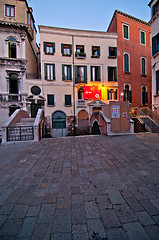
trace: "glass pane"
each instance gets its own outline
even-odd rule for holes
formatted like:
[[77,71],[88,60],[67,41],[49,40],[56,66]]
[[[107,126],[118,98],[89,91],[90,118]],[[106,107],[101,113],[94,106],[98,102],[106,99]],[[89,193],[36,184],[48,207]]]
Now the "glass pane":
[[124,38],[128,39],[128,26],[124,25],[123,28],[124,26]]
[[11,6],[11,17],[14,17],[14,6]]
[[9,6],[6,6],[6,16],[9,16],[10,15],[10,11],[8,10],[10,10]]

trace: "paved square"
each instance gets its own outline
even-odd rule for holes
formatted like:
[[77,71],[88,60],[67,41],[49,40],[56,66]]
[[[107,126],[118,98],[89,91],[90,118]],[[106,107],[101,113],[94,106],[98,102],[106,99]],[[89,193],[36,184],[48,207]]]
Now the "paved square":
[[94,136],[74,137],[54,139],[43,139],[37,143],[22,143],[0,146],[0,239],[11,240],[15,239],[24,240],[91,240],[95,239],[120,240],[159,240],[159,134],[151,134],[147,133],[130,136],[109,137],[105,136]]

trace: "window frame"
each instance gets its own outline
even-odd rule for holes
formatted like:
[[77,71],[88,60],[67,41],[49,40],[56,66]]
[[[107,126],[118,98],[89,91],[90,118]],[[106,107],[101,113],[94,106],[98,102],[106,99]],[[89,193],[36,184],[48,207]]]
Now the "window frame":
[[[62,64],[62,81],[72,81],[72,65],[64,64]],[[67,67],[67,77],[65,80],[65,67]]]
[[[132,103],[132,97],[131,84],[127,83],[125,83],[124,86],[123,95],[124,93],[123,97],[123,101],[129,101],[127,102]],[[128,89],[128,91],[126,91],[126,86],[130,87]],[[127,97],[126,94],[125,93],[127,93]]]
[[[109,54],[108,58],[117,58],[117,47],[115,47],[109,46],[108,52],[109,50]],[[114,55],[112,54],[111,55],[111,49],[114,49],[114,50],[112,50],[112,52],[114,51]]]
[[[77,58],[86,58],[85,47],[85,45],[78,45],[80,44],[76,45],[76,49],[75,56]],[[78,51],[79,50],[81,51]]]
[[[141,57],[141,75],[143,76],[147,76],[147,68],[146,65],[147,67],[147,62],[145,57]],[[143,62],[142,63],[143,58],[145,61],[145,65],[144,67],[145,69],[144,68],[145,72],[143,72],[143,64],[142,66]]]
[[[148,103],[148,95],[147,86],[141,86],[141,102],[142,106],[149,104]],[[145,91],[143,91],[143,88],[145,88]]]
[[[75,84],[81,84],[79,83],[86,84],[87,84],[87,66],[85,65],[75,65]],[[79,76],[78,78],[79,74],[79,68],[81,68],[81,66],[84,70],[84,80],[83,81],[79,81]]]
[[[126,23],[123,23],[122,25],[123,35],[123,39],[128,40],[130,40],[130,36],[129,29],[130,25]],[[128,28],[128,39],[126,36],[125,38],[124,26]]]
[[[101,66],[92,66],[90,67],[91,73],[91,82],[101,82]],[[93,74],[94,76],[93,71],[95,71],[95,80],[93,80]],[[97,76],[97,80],[96,78]]]
[[[130,72],[130,53],[126,52],[123,52],[123,69],[124,73],[129,74]],[[125,55],[128,55],[128,71],[126,71],[125,64]]]
[[[53,94],[47,94],[47,106],[55,106],[55,95]],[[53,97],[53,104],[49,104],[49,97]]]
[[[5,4],[5,17],[14,18],[15,18],[15,9],[15,5]],[[14,10],[14,16],[11,16],[11,8],[13,8]],[[7,15],[7,7],[9,7],[9,15]]]
[[[61,50],[62,56],[71,56],[72,54],[72,44],[66,44],[62,43],[61,46]],[[69,49],[69,50],[68,54],[66,50],[66,54],[64,51],[65,49]]]
[[[49,63],[44,63],[44,79],[48,81],[52,81],[56,80],[55,73],[55,64]],[[51,77],[52,75],[52,78],[48,78],[48,73],[48,68],[46,67],[51,66],[52,66],[52,74],[49,74]],[[51,73],[51,69],[50,68],[50,73]]]
[[[100,58],[100,46],[92,46],[92,53],[91,58]],[[94,54],[97,50],[97,54],[98,55]]]
[[[65,94],[65,101],[64,106],[69,107],[73,106],[72,105],[72,95],[70,94]],[[65,104],[67,103],[66,98],[69,97],[70,98],[69,101],[70,104]],[[67,98],[67,100],[68,100],[68,99]]]
[[[108,66],[108,82],[117,82],[117,66]],[[111,78],[112,73],[111,75],[111,73],[113,70],[113,76],[115,77]]]
[[[140,30],[140,44],[145,46],[146,44],[146,31],[142,30]],[[144,44],[142,41],[142,32],[144,35]]]
[[[43,44],[43,52],[47,55],[54,55],[55,53],[55,42],[48,42],[44,41]],[[51,48],[52,47],[52,53],[51,51],[47,51],[47,47]],[[48,46],[46,45],[49,44],[51,45],[52,43],[52,46]]]

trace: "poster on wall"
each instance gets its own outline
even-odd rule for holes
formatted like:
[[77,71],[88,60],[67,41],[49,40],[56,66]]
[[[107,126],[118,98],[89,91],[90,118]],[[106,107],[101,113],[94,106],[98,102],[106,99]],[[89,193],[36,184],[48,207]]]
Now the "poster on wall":
[[112,113],[112,118],[120,118],[120,106],[118,105],[112,105],[111,111]]

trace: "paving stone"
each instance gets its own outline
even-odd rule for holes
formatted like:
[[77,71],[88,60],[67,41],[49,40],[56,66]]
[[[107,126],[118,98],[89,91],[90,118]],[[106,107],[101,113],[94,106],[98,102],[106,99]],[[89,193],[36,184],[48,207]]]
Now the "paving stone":
[[90,219],[86,221],[88,222],[87,223],[89,236],[91,239],[91,237],[93,234],[94,233],[98,234],[98,236],[100,236],[102,238],[106,238],[106,235],[104,227],[102,222],[101,219]]
[[85,202],[84,206],[85,204],[86,217],[87,219],[98,218],[100,217],[99,211],[97,205],[94,201],[90,201],[92,202]]
[[20,229],[22,225],[22,220],[18,220],[12,219],[13,220],[8,220],[5,222],[0,230],[0,238],[1,240],[1,236],[16,236]]
[[149,214],[153,216],[154,215],[158,215],[159,214],[159,210],[147,199],[144,199],[140,201],[140,203],[145,209]]
[[112,208],[112,204],[111,204],[110,200],[107,195],[98,195],[95,200],[97,205],[99,209],[111,209]]
[[52,234],[51,240],[72,240],[72,236],[71,233],[66,233],[62,234]]
[[145,227],[145,229],[147,233],[150,237],[150,238],[154,240],[158,240],[159,238],[159,226],[149,226]]
[[38,216],[40,209],[41,206],[30,206],[30,207],[26,215],[27,216],[29,217],[34,216]]
[[52,233],[66,233],[71,232],[71,210],[63,209],[59,209],[55,211],[55,216],[54,214],[53,222]]
[[120,193],[117,189],[110,188],[106,191],[108,191],[108,195],[110,200],[112,204],[120,204],[125,203],[125,201],[121,194]]
[[72,203],[72,208],[78,208],[82,205],[84,205],[84,203],[83,199],[82,194],[74,194],[73,193],[72,198],[71,205]]
[[49,204],[50,203],[56,203],[57,199],[57,193],[47,193],[43,198],[43,203]]
[[106,229],[106,231],[108,240],[129,240],[128,236],[126,234],[122,228],[110,228]]
[[80,224],[76,225],[72,225],[72,240],[88,240],[89,238],[87,230],[87,225],[85,224]]
[[71,214],[72,212],[72,224],[76,225],[77,224],[84,224],[86,223],[86,219],[85,210],[84,206],[79,207],[81,208],[73,208]]
[[33,234],[32,235],[31,240],[50,240],[52,225],[52,224],[47,223],[45,224],[36,224],[34,228]]
[[0,215],[0,229],[7,218],[7,216],[5,215]]
[[152,217],[155,223],[159,225],[159,215],[155,216]]
[[155,224],[155,223],[151,217],[148,213],[144,211],[145,212],[137,212],[136,215],[138,219],[143,226],[147,226]]
[[113,227],[117,227],[121,226],[120,222],[114,210],[100,210],[101,217],[104,224],[105,229],[106,228]]
[[124,204],[116,205],[113,206],[116,213],[121,223],[124,223],[133,222],[137,221],[137,217],[135,215],[131,210],[129,206],[125,203]]
[[40,210],[39,217],[38,215],[37,223],[51,223],[53,220],[53,218],[55,210],[55,204],[42,204],[42,206]]
[[132,210],[132,211],[136,212],[141,211],[145,210],[144,209],[141,205],[135,198],[131,197],[132,198],[127,198],[126,200],[128,204]]
[[67,197],[68,198],[64,197],[66,198],[59,198],[58,197],[56,206],[58,209],[62,209],[71,208],[71,199]]
[[2,214],[6,215],[4,214],[9,215],[10,214],[14,207],[14,204],[6,203],[4,203],[0,208],[0,214],[4,215]]
[[10,219],[14,218],[12,219],[17,219],[24,218],[28,210],[29,206],[30,205],[22,205],[18,204],[20,205],[15,205],[15,206],[9,217]]
[[31,237],[36,221],[36,217],[26,217],[24,220],[23,224],[19,232],[17,237],[20,238],[26,238]]
[[150,240],[150,238],[145,231],[141,224],[137,222],[133,223],[128,223],[123,225],[124,231],[125,229],[127,236],[128,234],[129,240]]

